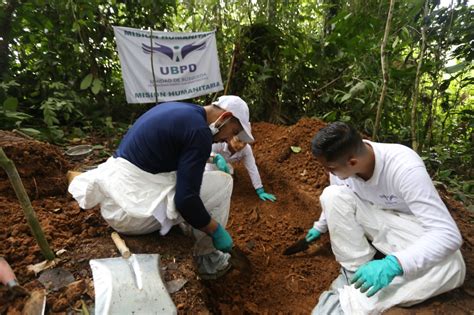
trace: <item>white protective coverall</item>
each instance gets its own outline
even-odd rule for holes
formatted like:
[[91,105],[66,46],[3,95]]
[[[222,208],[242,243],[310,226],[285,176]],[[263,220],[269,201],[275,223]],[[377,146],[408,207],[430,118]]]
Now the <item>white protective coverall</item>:
[[[124,234],[146,234],[159,230],[162,235],[167,234],[171,227],[184,221],[176,209],[174,201],[176,178],[176,172],[152,174],[144,171],[122,158],[115,158],[111,157],[96,169],[84,173],[75,177],[69,187],[69,191],[79,204],[80,208],[88,209],[100,204],[100,210],[103,217],[115,230]],[[204,172],[201,188],[200,196],[206,208],[214,219],[223,226],[226,226],[229,214],[230,202],[233,186],[233,180],[231,176],[223,172]],[[194,256],[200,257],[210,254],[215,251],[211,238],[199,230],[193,228],[192,233],[196,240],[194,248]],[[214,268],[219,269],[219,264],[214,261],[206,266],[206,262],[198,261],[198,267],[203,268],[202,272],[211,273],[215,272]],[[215,260],[217,256],[208,258]],[[221,263],[226,264],[227,260]]]
[[[228,163],[234,163],[243,160],[244,165],[246,168],[250,177],[254,189],[258,189],[263,187],[261,179],[251,147],[248,143],[243,148],[243,149],[232,154],[226,141],[222,143],[214,143],[212,146],[212,153],[221,154]],[[205,169],[207,171],[214,171],[218,170],[217,166],[212,163],[207,163]],[[231,164],[228,165],[233,175],[233,169]]]
[[[329,231],[332,249],[336,259],[342,266],[341,274],[333,283],[330,289],[322,294],[312,314],[379,314],[395,305],[410,306],[462,285],[465,275],[465,265],[459,249],[462,241],[458,228],[438,194],[421,159],[413,150],[399,144],[385,144],[366,141],[374,149],[375,159],[374,175],[367,182],[356,176],[342,180],[331,174],[329,187],[324,190],[320,198],[322,211],[319,221],[315,222],[314,227],[322,233]],[[349,280],[358,267],[371,260],[376,252],[374,247],[384,254],[394,255],[400,263],[404,274],[396,277],[389,285],[370,298],[350,284]],[[368,241],[372,240],[372,247]]]

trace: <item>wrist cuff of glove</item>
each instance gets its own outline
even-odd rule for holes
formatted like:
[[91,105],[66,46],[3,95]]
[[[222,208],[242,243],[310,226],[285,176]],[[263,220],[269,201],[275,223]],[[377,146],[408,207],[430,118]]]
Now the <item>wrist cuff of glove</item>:
[[265,193],[264,189],[265,188],[261,187],[257,189],[256,188],[256,193],[259,195],[263,193]]
[[222,233],[223,227],[218,223],[216,230],[213,232],[212,232],[210,236],[213,238],[217,236],[218,234]]
[[385,257],[385,259],[393,270],[399,275],[401,275],[403,274],[403,270],[398,260],[395,256],[391,255],[389,255]]

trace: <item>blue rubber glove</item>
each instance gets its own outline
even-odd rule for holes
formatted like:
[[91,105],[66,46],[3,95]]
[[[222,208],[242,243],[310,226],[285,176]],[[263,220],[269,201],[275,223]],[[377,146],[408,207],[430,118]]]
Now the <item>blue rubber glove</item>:
[[311,228],[308,232],[305,238],[307,242],[311,242],[319,238],[321,234],[317,229],[313,228]]
[[276,197],[272,194],[269,194],[265,192],[263,187],[256,189],[256,192],[258,196],[261,200],[266,201],[268,200],[273,202],[276,201]]
[[220,154],[216,154],[216,155],[213,160],[213,162],[218,168],[220,170],[227,173],[230,173],[230,171],[226,161],[224,157]]
[[395,276],[403,275],[403,271],[396,257],[392,255],[390,255],[380,260],[373,260],[359,267],[350,282],[355,285],[356,289],[360,288],[360,291],[363,293],[369,290],[366,296],[371,297],[381,289],[389,285]]
[[212,241],[215,248],[223,252],[228,252],[232,249],[233,245],[233,242],[231,237],[229,233],[219,224],[216,230],[211,234]]

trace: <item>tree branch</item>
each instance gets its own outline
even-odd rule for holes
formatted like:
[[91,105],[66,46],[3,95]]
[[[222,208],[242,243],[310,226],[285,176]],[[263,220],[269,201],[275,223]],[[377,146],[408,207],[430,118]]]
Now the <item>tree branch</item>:
[[390,0],[390,4],[386,22],[383,40],[381,46],[381,64],[382,70],[383,84],[381,93],[377,107],[377,111],[376,116],[372,138],[376,141],[378,134],[378,130],[380,126],[381,118],[384,101],[387,91],[389,77],[388,76],[388,71],[387,58],[385,49],[390,31],[391,21],[392,21],[393,11],[395,0]]

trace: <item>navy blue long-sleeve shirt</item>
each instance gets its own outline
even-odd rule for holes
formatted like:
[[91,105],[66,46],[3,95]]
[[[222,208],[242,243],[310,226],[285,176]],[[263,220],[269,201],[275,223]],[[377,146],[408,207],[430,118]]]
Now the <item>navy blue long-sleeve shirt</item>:
[[210,155],[213,137],[207,123],[206,114],[204,108],[194,104],[178,102],[167,102],[155,106],[141,116],[128,131],[122,140],[114,156],[124,158],[144,171],[154,174],[165,172],[177,171],[176,193],[174,198],[176,207],[184,219],[195,228],[201,228],[209,224],[211,218],[200,197],[200,191],[205,165]]

